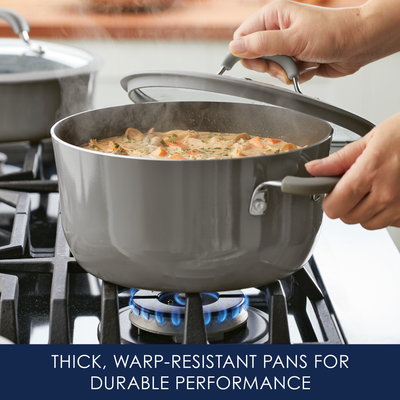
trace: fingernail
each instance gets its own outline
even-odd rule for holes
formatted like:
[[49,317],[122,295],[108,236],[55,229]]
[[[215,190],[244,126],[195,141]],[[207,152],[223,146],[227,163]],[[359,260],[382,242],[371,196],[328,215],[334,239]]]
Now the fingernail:
[[305,70],[312,70],[317,69],[320,65],[319,63],[313,62],[305,62],[303,65]]
[[244,39],[243,38],[239,38],[232,41],[231,41],[229,46],[232,53],[237,54],[242,54],[246,52],[246,43]]

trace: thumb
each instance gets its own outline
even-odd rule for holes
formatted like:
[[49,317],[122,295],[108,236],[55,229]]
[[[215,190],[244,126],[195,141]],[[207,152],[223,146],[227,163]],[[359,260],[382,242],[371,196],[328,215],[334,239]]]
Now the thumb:
[[325,158],[311,161],[311,162],[305,164],[307,171],[314,176],[335,176],[344,174],[354,163],[364,150],[367,144],[367,138],[363,138],[346,146],[340,150]]
[[230,42],[229,47],[232,54],[238,57],[251,59],[263,56],[284,55],[293,56],[290,45],[293,41],[288,37],[290,29],[283,30],[276,30],[258,31],[235,39]]

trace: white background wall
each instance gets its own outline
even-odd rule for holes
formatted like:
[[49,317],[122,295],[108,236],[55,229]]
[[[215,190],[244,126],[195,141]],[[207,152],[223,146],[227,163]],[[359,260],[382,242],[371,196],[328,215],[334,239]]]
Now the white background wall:
[[[121,78],[133,72],[144,70],[178,70],[204,72],[213,74],[218,72],[221,60],[228,53],[228,41],[189,41],[113,40],[90,40],[58,41],[56,42],[85,49],[102,57],[104,62],[103,67],[98,76],[94,107],[101,107],[131,103],[128,96],[119,83]],[[360,115],[376,124],[381,122],[400,110],[400,80],[398,76],[398,72],[400,65],[400,54],[396,54],[385,59],[366,66],[355,74],[344,78],[332,79],[315,78],[311,81],[302,85],[302,92],[308,95],[317,97],[322,100]],[[228,74],[232,76],[245,77],[279,86],[284,86],[277,80],[266,75],[250,71],[237,64]],[[400,229],[390,229],[392,236],[400,249]]]

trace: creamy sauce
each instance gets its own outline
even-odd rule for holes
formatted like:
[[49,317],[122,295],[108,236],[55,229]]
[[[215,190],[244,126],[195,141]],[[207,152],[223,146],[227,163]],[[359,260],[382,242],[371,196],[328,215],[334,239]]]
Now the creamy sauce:
[[124,135],[111,137],[99,140],[93,139],[80,147],[95,151],[137,157],[164,159],[187,159],[192,160],[233,158],[257,156],[275,154],[295,150],[301,148],[293,144],[277,139],[249,135],[245,132],[240,134],[208,132],[199,132],[192,130],[173,130],[166,132],[155,132],[153,128],[145,133],[133,128],[128,128]]

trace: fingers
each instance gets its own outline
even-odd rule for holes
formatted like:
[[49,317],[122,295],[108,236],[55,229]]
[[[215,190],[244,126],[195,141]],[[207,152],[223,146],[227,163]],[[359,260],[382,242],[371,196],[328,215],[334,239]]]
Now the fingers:
[[257,31],[244,37],[240,37],[230,42],[229,46],[230,50],[235,56],[248,59],[257,58],[263,56],[284,55],[293,56],[292,42],[294,41],[290,40],[290,29],[284,30]]
[[282,83],[287,84],[293,83],[288,78],[286,73],[282,67],[275,62],[262,59],[258,58],[259,59],[243,59],[241,62],[244,67],[248,69],[263,73],[267,73],[273,77],[279,79]]
[[400,219],[396,221],[390,225],[389,226],[397,227],[400,228]]
[[[263,73],[267,73],[273,77],[279,79],[282,83],[290,85],[292,81],[288,79],[287,75],[283,68],[273,61],[267,60],[260,58],[254,59],[245,59],[241,60],[242,65],[246,68],[252,70]],[[310,62],[305,63],[301,62],[295,62],[298,66],[300,75],[300,83],[306,82],[316,75],[317,70],[320,64],[316,63]]]
[[255,32],[274,29],[279,29],[279,27],[274,21],[277,16],[277,12],[275,8],[276,3],[274,6],[266,6],[262,8],[247,18],[234,33],[233,38],[237,39],[241,37],[246,36]]
[[336,176],[344,174],[355,162],[362,153],[367,145],[369,138],[365,137],[342,148],[342,149],[323,159],[314,160],[304,165],[311,175],[318,176]]
[[359,223],[366,229],[380,229],[390,226],[400,227],[400,158],[399,154],[400,144],[400,112],[376,127],[362,139],[347,146],[338,152],[324,159],[311,162],[306,165],[307,170],[312,174],[317,176],[332,175],[343,175],[333,190],[323,201],[323,208],[329,218],[339,218],[347,224],[354,224]]
[[[369,209],[369,199],[365,198],[370,192],[371,189],[370,174],[366,174],[364,170],[357,165],[357,160],[363,152],[368,142],[369,138],[367,136],[346,146],[339,151],[323,159],[311,161],[305,165],[308,172],[315,176],[335,176],[344,175],[337,184],[332,192],[326,196],[323,202],[323,208],[328,217],[333,219],[340,218],[347,218],[346,223],[359,223],[361,218],[365,217],[367,220],[381,210],[373,209]],[[354,209],[361,204],[365,205],[354,212]],[[370,214],[365,214],[368,209]]]

